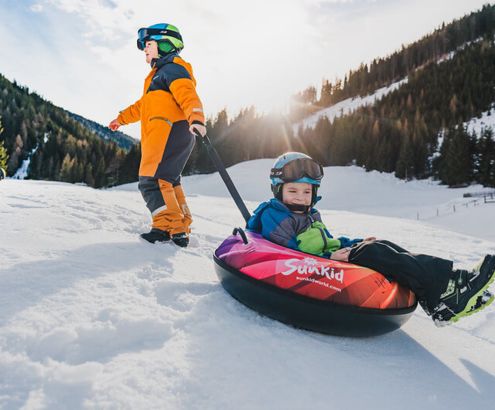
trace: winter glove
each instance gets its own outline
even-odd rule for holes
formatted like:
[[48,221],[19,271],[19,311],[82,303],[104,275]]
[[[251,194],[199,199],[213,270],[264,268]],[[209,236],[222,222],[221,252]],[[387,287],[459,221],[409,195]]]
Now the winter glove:
[[204,138],[206,135],[206,128],[202,123],[195,121],[191,124],[190,128],[190,132],[194,135],[199,135]]
[[362,242],[363,240],[362,238],[354,239],[351,240],[350,238],[346,237],[339,237],[338,239],[340,240],[341,244],[341,248],[344,248],[351,247],[355,244]]

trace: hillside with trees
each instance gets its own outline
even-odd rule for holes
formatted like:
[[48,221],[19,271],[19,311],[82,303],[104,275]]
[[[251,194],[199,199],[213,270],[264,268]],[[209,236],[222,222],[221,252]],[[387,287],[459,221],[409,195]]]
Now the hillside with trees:
[[111,135],[105,139],[100,132],[96,132],[94,124],[59,107],[55,106],[27,88],[11,82],[0,74],[0,116],[3,128],[0,132],[0,139],[9,157],[6,165],[7,175],[13,176],[25,160],[29,161],[27,178],[72,182],[81,182],[93,187],[103,187],[135,180],[139,163],[139,150],[128,136]]
[[[327,165],[341,165],[355,163],[366,168],[395,173],[400,178],[422,178],[433,176],[450,185],[456,185],[473,181],[487,181],[478,166],[494,156],[490,148],[493,135],[492,129],[485,129],[482,136],[469,134],[462,124],[495,106],[495,45],[493,39],[486,39],[470,45],[458,52],[450,59],[439,63],[433,62],[410,74],[407,84],[386,96],[374,105],[362,108],[349,115],[335,119],[331,124],[325,117],[321,118],[315,128],[303,129],[299,136],[302,141],[310,141],[326,154],[319,157]],[[458,161],[457,156],[468,156],[469,160]],[[489,185],[495,184],[493,179]]]
[[[316,87],[310,87],[295,96],[296,107],[287,115],[260,115],[253,107],[245,108],[232,118],[223,110],[207,121],[208,134],[227,167],[246,160],[275,157],[288,150],[304,151],[326,166],[354,164],[372,170],[391,172],[404,179],[433,177],[452,187],[475,182],[495,187],[495,140],[493,129],[487,128],[478,133],[469,132],[465,123],[495,109],[495,5],[486,5],[480,10],[447,24],[387,57],[375,59],[331,83],[325,80],[319,92]],[[140,155],[140,144],[126,146],[112,141],[118,134],[108,136],[105,127],[81,119],[0,76],[0,115],[3,119],[4,130],[0,135],[8,156],[8,174],[13,176],[23,160],[30,159],[28,178],[81,182],[97,187],[136,181]],[[308,114],[349,98],[367,94],[403,79],[407,79],[401,86],[374,103],[332,120],[322,116],[314,127],[294,129],[294,123]],[[183,174],[203,173],[215,171],[202,144],[197,144]]]
[[406,77],[411,73],[427,64],[438,60],[474,41],[477,41],[482,38],[491,39],[495,34],[495,6],[485,5],[482,9],[454,21],[435,30],[430,34],[407,46],[403,45],[401,49],[384,58],[376,58],[368,64],[362,63],[358,69],[350,70],[344,79],[336,79],[333,83],[327,79],[322,82],[319,95],[315,86],[311,86],[297,94],[293,98],[293,105],[290,115],[291,119],[296,121],[318,110],[335,104],[350,97],[363,96],[372,92],[382,87],[400,80]]
[[[330,121],[325,117],[320,118],[315,126],[293,132],[294,117],[258,116],[253,108],[241,111],[238,116],[229,120],[223,111],[208,123],[209,134],[227,164],[231,165],[244,160],[276,156],[287,150],[301,150],[312,156],[326,166],[355,164],[370,169],[394,173],[404,179],[434,177],[451,186],[465,184],[475,181],[495,187],[495,158],[493,129],[487,128],[479,135],[468,132],[465,122],[495,108],[495,6],[484,6],[481,10],[442,27],[424,38],[384,59],[378,59],[369,65],[364,65],[331,87],[331,93],[322,89],[318,102],[319,107],[375,90],[405,77],[408,81],[376,103]],[[198,146],[189,170],[195,172],[213,171]],[[315,87],[299,94],[308,100],[308,112],[314,112],[317,93]]]

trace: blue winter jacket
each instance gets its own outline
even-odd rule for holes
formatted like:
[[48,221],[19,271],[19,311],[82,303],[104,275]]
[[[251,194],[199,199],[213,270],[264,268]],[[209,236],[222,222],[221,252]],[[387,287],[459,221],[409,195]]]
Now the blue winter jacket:
[[[287,206],[277,199],[274,198],[266,202],[261,203],[254,212],[247,224],[247,229],[256,232],[261,233],[263,237],[273,242],[283,246],[297,250],[300,250],[301,243],[299,238],[304,237],[303,233],[307,231],[316,225],[323,227],[322,235],[329,239],[334,238],[322,223],[320,214],[314,207],[307,213],[297,213],[290,211]],[[340,245],[339,249],[352,246],[354,244],[362,241],[362,239],[350,239],[346,237],[339,237]],[[317,252],[317,254],[323,255],[323,252]],[[324,247],[322,240],[322,248]]]

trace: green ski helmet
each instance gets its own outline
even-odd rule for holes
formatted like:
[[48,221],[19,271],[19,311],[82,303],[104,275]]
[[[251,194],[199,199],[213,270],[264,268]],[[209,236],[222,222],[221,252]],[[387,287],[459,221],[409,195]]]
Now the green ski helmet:
[[177,27],[170,24],[160,23],[144,28],[139,28],[138,33],[137,46],[139,50],[144,50],[146,42],[147,41],[153,40],[157,42],[159,55],[163,56],[170,53],[175,52],[179,53],[184,47],[182,37]]

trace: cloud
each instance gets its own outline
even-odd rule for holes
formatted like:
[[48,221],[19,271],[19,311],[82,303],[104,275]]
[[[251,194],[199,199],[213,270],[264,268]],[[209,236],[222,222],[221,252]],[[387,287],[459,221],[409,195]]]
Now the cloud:
[[[179,27],[185,40],[184,58],[192,63],[207,113],[213,115],[226,106],[232,114],[241,108],[252,105],[263,110],[284,107],[292,94],[310,85],[319,85],[322,78],[342,77],[348,70],[374,58],[391,53],[405,43],[413,41],[441,24],[481,6],[485,1],[443,0],[430,1],[380,0],[252,0],[248,1],[230,0],[182,0],[174,2],[159,0],[38,0],[30,3],[11,1],[9,7],[0,6],[0,72],[36,90],[59,105],[103,123],[109,122],[117,112],[137,99],[142,91],[142,82],[149,69],[135,44],[137,28],[160,22],[173,23]],[[138,137],[136,128],[131,132]]]
[[30,8],[31,11],[37,13],[39,13],[43,11],[43,6],[40,4],[33,4]]

